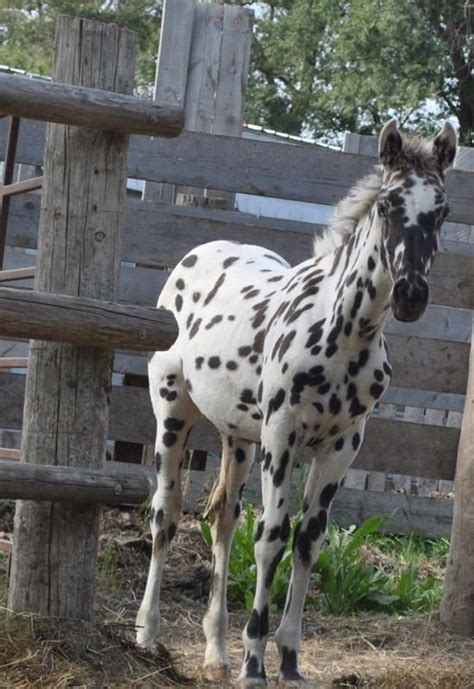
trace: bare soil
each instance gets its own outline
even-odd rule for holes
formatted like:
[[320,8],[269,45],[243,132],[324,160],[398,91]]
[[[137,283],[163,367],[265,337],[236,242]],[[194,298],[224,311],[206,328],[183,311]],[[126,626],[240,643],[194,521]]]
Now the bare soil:
[[[171,686],[209,688],[200,675],[205,643],[200,623],[206,607],[210,577],[210,553],[201,536],[199,522],[189,515],[183,519],[165,569],[162,598],[162,633],[155,655],[139,650],[133,645],[133,623],[145,584],[151,547],[145,516],[137,510],[104,510],[101,541],[101,556],[95,624],[75,623],[20,615],[12,616],[0,610],[0,689],[10,689],[79,687],[94,688],[150,688]],[[474,689],[474,640],[446,633],[437,616],[392,617],[379,615],[333,618],[306,611],[300,667],[308,679],[306,689],[336,687],[364,687],[376,689]],[[241,632],[248,614],[240,609],[230,613],[229,648],[233,669],[233,680],[218,686],[233,687],[242,657]],[[270,641],[267,654],[267,672],[271,682],[277,674],[277,657],[275,645]],[[12,531],[11,510],[0,511],[0,531]],[[0,560],[0,586],[6,574],[6,559]],[[278,615],[271,617],[271,629],[277,628]]]

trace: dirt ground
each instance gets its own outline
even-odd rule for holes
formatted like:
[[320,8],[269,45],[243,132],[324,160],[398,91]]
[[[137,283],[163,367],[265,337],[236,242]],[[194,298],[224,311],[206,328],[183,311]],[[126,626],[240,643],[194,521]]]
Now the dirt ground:
[[[133,622],[145,584],[151,544],[142,518],[130,510],[109,510],[104,514],[101,541],[101,563],[95,625],[69,625],[62,622],[19,616],[12,617],[0,611],[0,688],[7,689],[81,687],[122,689],[136,687],[143,689],[168,686],[210,688],[203,680],[200,669],[204,653],[204,639],[201,626],[209,589],[210,554],[202,539],[198,521],[188,516],[183,520],[165,571],[162,600],[162,633],[156,656],[139,650],[133,646]],[[301,669],[307,678],[306,689],[336,687],[366,687],[376,689],[474,689],[474,641],[446,633],[436,616],[393,617],[377,615],[337,618],[324,617],[313,612],[306,612],[301,657]],[[241,632],[248,614],[240,609],[230,612],[229,647],[233,670],[233,680],[219,686],[234,687],[242,656]],[[271,686],[278,670],[275,644],[270,640],[267,653],[267,672]],[[8,533],[11,523],[9,517],[0,522],[0,529]],[[271,629],[276,629],[279,615],[272,615]]]

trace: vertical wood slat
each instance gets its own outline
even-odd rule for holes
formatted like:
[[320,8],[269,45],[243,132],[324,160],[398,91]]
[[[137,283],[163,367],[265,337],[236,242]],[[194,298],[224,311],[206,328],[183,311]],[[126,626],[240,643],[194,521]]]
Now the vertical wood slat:
[[444,595],[440,609],[441,619],[448,627],[451,632],[470,636],[474,636],[474,469],[474,318],[470,355],[469,372],[463,421],[458,451],[454,491],[455,495],[451,541],[447,564]]
[[[224,19],[224,6],[211,3],[196,5],[189,61],[189,70],[184,108],[185,112],[185,128],[190,131],[211,133],[215,110],[215,94],[219,77],[223,25]],[[177,186],[177,193],[184,195],[204,196],[205,190],[199,188],[184,186]]]
[[[187,82],[188,82],[188,69],[195,10],[195,0],[165,0],[164,4],[154,92],[154,101],[184,108]],[[160,201],[173,204],[177,187],[173,184],[146,182],[142,198],[147,201]]]
[[[116,290],[120,265],[120,237],[125,216],[128,136],[122,134],[94,131],[59,125],[48,125],[45,152],[45,172],[41,211],[35,288],[41,291],[108,299],[112,299]],[[36,464],[53,464],[80,467],[100,467],[105,459],[113,353],[107,350],[36,341],[31,344],[26,388],[22,451],[23,461]],[[89,618],[92,611],[97,553],[99,508],[43,502],[17,501],[9,607],[14,610],[73,618]],[[135,35],[127,30],[86,20],[59,17],[56,31],[55,80],[62,82],[132,94],[135,57]]]
[[[221,52],[218,79],[215,92],[214,115],[211,132],[220,135],[241,136],[251,51],[253,16],[253,11],[243,8],[225,4],[221,48]],[[226,208],[231,209],[235,207],[235,193],[218,191],[213,191],[211,196],[224,199]]]

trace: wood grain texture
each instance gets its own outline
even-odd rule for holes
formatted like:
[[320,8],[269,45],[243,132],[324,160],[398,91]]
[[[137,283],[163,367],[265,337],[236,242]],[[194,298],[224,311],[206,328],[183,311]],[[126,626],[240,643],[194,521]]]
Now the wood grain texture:
[[150,497],[151,484],[145,472],[128,471],[128,463],[108,463],[103,469],[83,468],[49,465],[36,465],[22,462],[0,461],[0,496],[3,498],[42,501],[52,501],[73,504],[140,504]]
[[[398,387],[392,384],[380,401],[397,405],[406,405],[423,409],[432,409],[458,413],[463,411],[465,400],[464,395],[428,390],[420,390],[409,387]],[[147,373],[147,356],[136,356],[132,354],[116,353],[114,360],[114,371],[125,374],[133,374],[145,377]],[[14,340],[0,340],[0,357],[16,357],[20,360],[28,356],[28,343]]]
[[167,311],[128,305],[127,306],[95,299],[0,287],[0,335],[5,336],[70,343],[75,345],[90,346],[112,349],[135,349],[143,351],[166,350],[174,343],[178,332],[177,325],[173,315]]
[[[448,560],[444,595],[441,606],[441,618],[451,632],[470,636],[474,635],[474,499],[474,343],[471,347],[469,370],[469,377],[456,467],[454,513],[450,549]],[[474,341],[474,323],[473,325],[473,343]]]
[[[373,157],[339,152],[315,146],[289,145],[282,152],[282,144],[191,132],[183,132],[181,136],[171,141],[131,136],[128,169],[129,177],[159,182],[163,181],[200,187],[327,204],[331,205],[345,196],[352,185],[374,167]],[[474,195],[474,172],[452,169],[446,174],[446,184],[451,212],[449,218],[452,223],[472,224],[472,199]],[[17,162],[39,165],[43,162],[44,128],[24,121],[17,154]],[[0,146],[5,142],[5,126],[0,118]]]
[[[154,91],[154,101],[164,103],[175,107],[184,108],[186,88],[188,77],[188,69],[195,10],[195,0],[164,0],[163,9]],[[176,191],[175,185],[146,182],[143,194],[144,201],[166,201],[173,204]]]
[[[453,500],[388,493],[376,490],[362,490],[344,487],[337,490],[330,516],[338,525],[346,528],[352,525],[359,525],[366,519],[373,516],[385,516],[390,518],[380,527],[383,532],[397,534],[407,534],[414,532],[427,537],[448,537],[451,529],[453,506]],[[207,503],[209,488],[209,474],[218,475],[219,462],[215,460],[208,460],[209,470],[205,472],[199,471],[189,471],[185,479],[187,490],[184,499],[184,510],[188,512],[201,513]],[[260,478],[260,465],[254,463],[243,494],[245,500],[257,506],[262,505]],[[296,512],[302,509],[301,498],[304,480],[301,470],[297,468],[293,471],[292,482],[293,490],[290,502],[292,511]]]
[[[257,243],[284,256],[293,265],[307,259],[312,253],[313,234],[323,231],[323,225],[253,216],[235,211],[220,211],[211,209],[182,207],[165,204],[145,203],[129,199],[127,205],[126,225],[123,240],[122,260],[137,262],[142,266],[161,267],[173,267],[196,245],[218,239],[226,239],[243,243]],[[474,304],[474,275],[471,245],[459,242],[451,242],[443,232],[442,242],[449,251],[442,251],[438,254],[429,278],[431,303],[464,308],[472,308]],[[36,249],[36,235],[35,224],[39,215],[39,199],[32,194],[20,199],[12,200],[9,225],[8,245]]]
[[[459,429],[390,420],[374,416],[368,421],[366,439],[354,467],[374,471],[389,471],[403,474],[450,480],[454,478]],[[138,387],[114,386],[111,391],[110,425],[108,435],[110,439],[147,444],[153,444],[155,435],[155,422],[148,391]],[[8,427],[14,429],[21,428],[24,390],[24,376],[0,371],[0,428]],[[189,444],[191,448],[220,453],[220,439],[218,433],[210,423],[203,420],[196,425],[191,434]],[[304,458],[308,458],[312,453],[305,451]]]
[[[44,179],[35,288],[42,292],[109,300],[115,296],[121,253],[120,239],[125,211],[128,137],[124,135],[55,124],[47,126]],[[30,346],[26,386],[22,457],[29,464],[53,464],[97,469],[105,460],[113,354],[109,350],[35,341]],[[98,507],[44,502],[19,501],[17,505],[9,608],[72,618],[89,618],[93,607],[99,519]],[[135,50],[134,36],[127,30],[86,20],[59,17],[57,26],[54,75],[58,82],[131,94],[133,85]]]
[[184,114],[182,109],[166,104],[153,104],[145,100],[100,89],[89,88],[28,78],[15,75],[0,74],[0,115],[14,115],[42,121],[75,126],[98,130],[168,137],[176,137],[181,133],[184,123]]

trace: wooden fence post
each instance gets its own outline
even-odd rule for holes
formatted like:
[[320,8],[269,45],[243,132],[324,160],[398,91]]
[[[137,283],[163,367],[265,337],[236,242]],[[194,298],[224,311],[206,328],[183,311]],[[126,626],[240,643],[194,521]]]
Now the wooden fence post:
[[[118,278],[120,262],[120,236],[125,215],[128,137],[123,134],[81,129],[71,126],[49,125],[46,138],[44,183],[41,210],[37,268],[35,288],[40,291],[103,299],[113,298]],[[31,345],[26,388],[22,450],[22,461],[37,464],[52,464],[76,467],[101,467],[105,458],[113,352],[89,347],[34,341]],[[88,619],[92,613],[98,540],[99,507],[42,502],[18,501],[16,511],[9,607],[16,611],[29,611],[47,615]],[[130,94],[133,87],[135,52],[135,35],[127,30],[86,20],[59,17],[56,34],[55,75],[56,81]]]
[[448,627],[450,631],[468,636],[474,636],[474,323],[473,325],[469,371],[464,412],[457,460],[455,484],[455,494],[451,542],[447,565],[444,595],[441,606],[441,619]]

